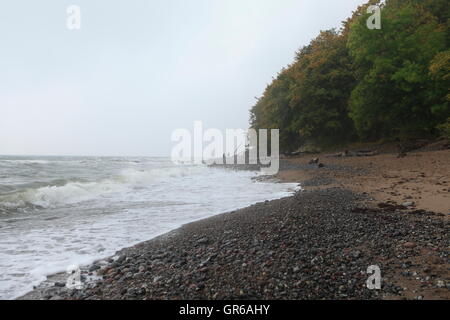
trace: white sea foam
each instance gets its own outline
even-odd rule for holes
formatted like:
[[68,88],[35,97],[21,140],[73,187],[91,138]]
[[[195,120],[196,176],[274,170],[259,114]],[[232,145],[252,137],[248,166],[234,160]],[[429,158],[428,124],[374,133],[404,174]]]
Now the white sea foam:
[[137,170],[133,168],[128,168],[121,171],[118,175],[114,176],[110,179],[106,179],[96,182],[69,182],[61,186],[46,186],[38,188],[29,189],[12,195],[0,196],[0,206],[12,209],[27,208],[31,206],[35,206],[41,208],[48,208],[66,204],[72,204],[92,200],[102,196],[106,196],[114,193],[130,191],[135,187],[146,185],[161,179],[186,176],[205,169],[197,167],[174,167],[167,168],[144,170]]
[[[13,298],[25,293],[51,273],[65,271],[67,266],[75,264],[82,265],[114,254],[116,250],[147,240],[178,227],[183,224],[223,212],[247,206],[256,202],[283,197],[293,192],[297,185],[255,182],[251,179],[256,173],[213,169],[202,166],[175,166],[170,162],[159,159],[113,158],[81,158],[49,159],[53,164],[44,167],[36,167],[3,165],[0,157],[0,187],[14,191],[0,196],[0,212],[10,213],[0,215],[0,298]],[[21,187],[35,184],[39,186],[32,188]]]
[[18,164],[48,164],[51,162],[48,160],[42,160],[36,159],[36,160],[18,159],[11,160],[7,159],[2,159],[0,162]]

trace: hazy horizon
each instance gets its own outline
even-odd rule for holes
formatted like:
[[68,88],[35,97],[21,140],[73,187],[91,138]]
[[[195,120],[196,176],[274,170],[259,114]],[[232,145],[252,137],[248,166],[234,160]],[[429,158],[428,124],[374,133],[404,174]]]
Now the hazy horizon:
[[[179,0],[163,1],[151,1],[137,0],[113,4],[108,1],[57,1],[45,0],[35,4],[20,0],[13,3],[5,3],[0,14],[0,34],[3,44],[0,54],[0,108],[0,155],[34,156],[170,156],[172,130],[180,128],[192,129],[194,120],[202,120],[205,128],[247,128],[250,108],[282,67],[292,62],[297,50],[306,44],[322,30],[339,27],[357,6],[367,1],[349,0],[338,4],[330,0],[288,0],[281,3],[274,1],[215,1],[199,0],[188,2]],[[66,26],[68,5],[78,5],[81,9],[81,30],[68,30]]]

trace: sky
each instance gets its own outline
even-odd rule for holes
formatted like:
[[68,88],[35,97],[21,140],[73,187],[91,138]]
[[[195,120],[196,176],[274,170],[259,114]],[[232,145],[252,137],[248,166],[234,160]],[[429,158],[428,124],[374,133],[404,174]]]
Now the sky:
[[[0,154],[7,155],[162,156],[169,156],[175,144],[171,139],[172,131],[183,128],[193,130],[194,121],[202,121],[204,129],[246,129],[249,125],[249,110],[279,71],[293,61],[296,51],[318,35],[321,30],[336,28],[365,0],[134,0],[121,1],[101,0],[16,0],[2,3],[0,13]],[[80,7],[81,29],[67,29],[67,9],[71,4]]]

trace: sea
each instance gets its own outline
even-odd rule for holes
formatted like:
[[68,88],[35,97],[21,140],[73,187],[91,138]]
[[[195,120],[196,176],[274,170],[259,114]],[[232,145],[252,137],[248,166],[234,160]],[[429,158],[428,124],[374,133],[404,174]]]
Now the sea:
[[248,171],[238,171],[201,165],[174,164],[169,158],[153,157],[86,157],[0,156],[0,299],[14,299],[30,291],[36,285],[45,280],[47,275],[63,271],[73,265],[83,266],[112,255],[118,250],[148,240],[177,228],[184,224],[225,212],[245,207],[258,202],[289,196],[299,188],[297,184],[262,181],[254,178],[260,173]]

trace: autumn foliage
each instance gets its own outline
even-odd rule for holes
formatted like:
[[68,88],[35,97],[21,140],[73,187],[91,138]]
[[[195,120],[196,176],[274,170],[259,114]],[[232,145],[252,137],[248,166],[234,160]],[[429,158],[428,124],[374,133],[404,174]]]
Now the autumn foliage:
[[[449,11],[447,0],[388,0],[383,3],[373,0],[358,8],[339,31],[331,30],[323,31],[307,45],[299,50],[293,63],[282,70],[267,88],[250,111],[250,119],[252,128],[280,128],[280,148],[286,153],[306,144],[321,146],[335,145],[357,140],[364,141],[405,138],[432,137],[437,135],[450,116],[449,95],[450,82]],[[367,6],[377,3],[381,8],[381,29],[369,29],[366,23],[371,14],[367,12]]]

